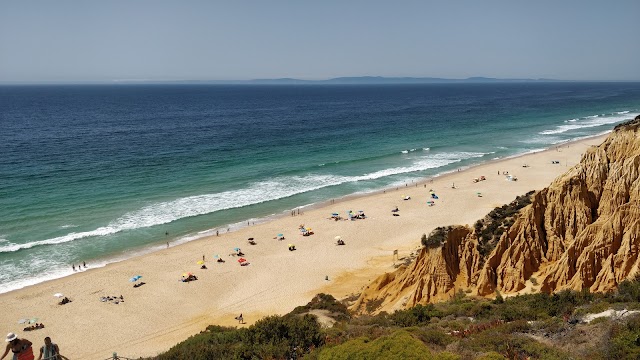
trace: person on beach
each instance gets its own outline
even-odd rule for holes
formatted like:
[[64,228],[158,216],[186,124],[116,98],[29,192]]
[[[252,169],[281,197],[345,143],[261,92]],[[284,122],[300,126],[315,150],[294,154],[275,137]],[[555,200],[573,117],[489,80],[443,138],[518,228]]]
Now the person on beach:
[[6,338],[7,345],[5,351],[0,360],[4,359],[10,350],[12,351],[13,355],[12,360],[34,360],[34,356],[32,348],[32,344],[29,340],[25,339],[20,339],[13,333],[9,333]]
[[45,337],[44,342],[45,345],[40,348],[40,354],[37,360],[41,360],[44,357],[45,360],[61,360],[59,353],[60,353],[58,345],[52,342],[50,337]]
[[72,266],[73,271],[76,271],[75,266],[73,263]]
[[240,325],[241,324],[244,322],[242,312],[240,315],[235,318],[235,319],[239,321]]
[[220,231],[216,230],[216,236],[219,236],[219,232]]
[[83,261],[83,267],[86,268],[87,268],[86,263],[87,262]]

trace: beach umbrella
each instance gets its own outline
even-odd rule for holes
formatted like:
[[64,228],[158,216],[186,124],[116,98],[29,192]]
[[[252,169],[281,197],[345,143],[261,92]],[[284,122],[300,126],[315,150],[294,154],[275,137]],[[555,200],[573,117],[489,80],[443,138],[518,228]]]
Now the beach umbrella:
[[19,320],[18,319],[18,324],[24,324],[29,322],[29,320],[24,318]]
[[198,263],[196,264],[200,265],[204,264],[204,261],[201,260],[196,262]]
[[139,279],[143,277],[139,275],[137,275],[129,279],[130,282],[135,282],[139,280]]
[[294,246],[294,244],[288,244],[288,247],[290,247]]
[[245,258],[241,258],[237,260],[239,261],[237,262],[242,263],[247,261]]
[[339,216],[339,213],[332,213],[332,216]]
[[31,318],[30,320],[29,318],[29,323],[32,324],[37,322],[38,320],[38,318]]
[[281,233],[276,235],[279,237],[281,237],[285,236]]
[[335,239],[336,241],[341,240],[341,236],[336,236]]
[[216,258],[219,258],[219,256],[220,255],[216,254],[215,253],[214,258],[218,259]]
[[191,272],[186,272],[182,274],[182,277],[187,277],[194,274],[191,273]]
[[65,296],[61,293],[57,293],[52,296],[59,298]]
[[239,249],[241,248],[236,247],[235,249],[234,247],[234,251],[236,251],[236,252],[241,250]]

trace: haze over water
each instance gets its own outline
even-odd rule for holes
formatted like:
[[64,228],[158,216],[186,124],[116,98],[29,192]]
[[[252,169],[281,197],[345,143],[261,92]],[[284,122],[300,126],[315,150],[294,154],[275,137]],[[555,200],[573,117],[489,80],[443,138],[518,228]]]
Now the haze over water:
[[636,117],[640,111],[640,83],[519,83],[511,84],[467,84],[335,86],[113,85],[79,86],[0,86],[0,293],[71,273],[71,264],[86,261],[92,267],[164,246],[167,241],[185,241],[239,226],[304,205],[417,180],[486,161],[543,149],[552,145],[610,130],[615,124]]

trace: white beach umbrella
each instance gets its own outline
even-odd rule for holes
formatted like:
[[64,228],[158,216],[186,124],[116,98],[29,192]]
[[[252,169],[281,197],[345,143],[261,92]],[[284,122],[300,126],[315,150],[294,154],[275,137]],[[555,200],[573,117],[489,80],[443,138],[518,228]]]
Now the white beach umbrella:
[[61,293],[57,293],[52,296],[59,298],[65,296]]

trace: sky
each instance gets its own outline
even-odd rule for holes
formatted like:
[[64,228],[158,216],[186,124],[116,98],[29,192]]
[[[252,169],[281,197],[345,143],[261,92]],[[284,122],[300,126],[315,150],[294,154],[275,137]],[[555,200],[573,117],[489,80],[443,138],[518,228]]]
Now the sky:
[[252,1],[76,0],[0,1],[0,82],[70,82],[132,80],[237,80],[275,78],[323,79],[345,76],[397,76],[463,78],[477,76],[504,78],[544,78],[574,80],[640,80],[640,28],[637,24],[640,0],[598,1],[584,0],[486,1],[336,1],[330,0]]

